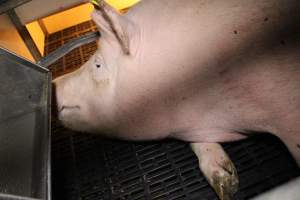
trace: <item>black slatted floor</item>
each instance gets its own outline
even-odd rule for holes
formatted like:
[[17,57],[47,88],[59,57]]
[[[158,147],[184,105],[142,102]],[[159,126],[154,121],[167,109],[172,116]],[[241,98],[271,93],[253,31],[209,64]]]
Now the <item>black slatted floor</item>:
[[[216,200],[217,198],[198,168],[197,159],[190,149],[187,143],[171,140],[136,143],[105,139],[92,135],[74,133],[59,126],[55,125],[53,129],[52,152],[52,173],[53,199],[76,200],[159,200]],[[252,197],[300,175],[300,171],[281,142],[273,136],[256,136],[247,140],[224,145],[225,149],[236,165],[240,179],[240,191],[236,194],[235,199],[242,200]]]

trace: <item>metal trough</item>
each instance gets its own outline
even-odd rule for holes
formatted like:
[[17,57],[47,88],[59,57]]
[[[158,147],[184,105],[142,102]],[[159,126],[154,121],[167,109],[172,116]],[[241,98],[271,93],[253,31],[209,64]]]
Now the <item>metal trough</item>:
[[50,87],[51,75],[48,70],[19,57],[12,53],[0,47],[0,144],[0,199],[37,200],[50,200],[50,127],[49,123],[50,109]]

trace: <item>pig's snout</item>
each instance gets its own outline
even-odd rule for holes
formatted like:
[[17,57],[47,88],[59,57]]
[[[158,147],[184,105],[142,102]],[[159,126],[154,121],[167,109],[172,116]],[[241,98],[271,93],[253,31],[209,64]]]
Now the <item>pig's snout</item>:
[[63,96],[65,96],[64,100],[65,99],[68,99],[64,93],[63,95],[63,88],[65,83],[63,78],[63,80],[59,80],[55,79],[57,80],[52,81],[52,113],[53,117],[58,118],[59,118],[60,113],[64,110],[69,108],[70,107],[71,109],[71,106],[65,105],[64,104],[62,101]]
[[78,84],[77,80],[76,78],[75,80],[73,76],[66,76],[58,78],[52,81],[52,115],[54,119],[57,119],[63,123],[74,121],[74,119],[80,119],[82,114],[81,103],[82,102],[81,93],[73,86]]
[[89,124],[86,116],[84,110],[85,112],[86,105],[81,92],[75,89],[75,85],[78,85],[78,79],[76,79],[72,76],[65,76],[54,80],[52,83],[52,117],[56,120],[60,121],[60,123],[69,128],[75,130],[79,131],[88,130]]
[[68,108],[68,106],[66,106],[62,105],[59,99],[59,96],[62,95],[61,92],[57,91],[59,90],[57,81],[55,80],[53,81],[52,82],[52,101],[51,99],[52,104],[51,107],[52,117],[57,118],[59,118],[59,114],[66,108]]

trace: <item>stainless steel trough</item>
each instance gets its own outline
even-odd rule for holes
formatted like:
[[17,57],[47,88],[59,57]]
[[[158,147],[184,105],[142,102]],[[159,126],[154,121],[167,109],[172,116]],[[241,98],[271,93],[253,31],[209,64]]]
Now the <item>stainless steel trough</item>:
[[40,200],[50,200],[50,127],[50,108],[51,74],[48,70],[19,57],[12,53],[4,49],[0,48],[0,199]]

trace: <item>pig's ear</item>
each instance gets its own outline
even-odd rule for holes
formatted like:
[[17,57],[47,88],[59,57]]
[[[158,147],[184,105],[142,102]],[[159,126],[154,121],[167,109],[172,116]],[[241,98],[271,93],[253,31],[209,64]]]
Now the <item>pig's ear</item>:
[[97,9],[94,10],[91,16],[94,21],[100,30],[101,34],[101,36],[105,38],[106,37],[110,39],[116,40],[119,43],[124,54],[130,54],[130,47],[129,49],[130,43],[128,29],[128,27],[132,25],[132,22],[128,19],[123,16],[122,16],[113,8],[105,3],[102,6]]

